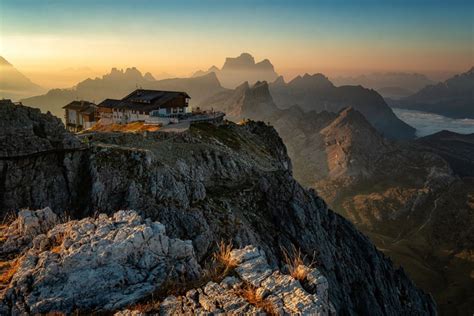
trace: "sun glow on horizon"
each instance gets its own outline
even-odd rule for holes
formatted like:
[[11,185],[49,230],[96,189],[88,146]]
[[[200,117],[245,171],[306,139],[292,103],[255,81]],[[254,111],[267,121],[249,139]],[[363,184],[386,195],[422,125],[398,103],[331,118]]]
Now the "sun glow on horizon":
[[289,6],[286,2],[244,1],[235,4],[207,1],[200,4],[190,1],[180,1],[181,5],[141,0],[134,3],[125,1],[74,1],[68,2],[48,1],[44,2],[0,0],[0,54],[34,81],[46,87],[66,87],[78,81],[106,73],[113,67],[121,68],[136,67],[143,72],[150,72],[155,75],[165,72],[178,77],[186,77],[198,70],[206,70],[213,65],[221,67],[226,57],[238,56],[242,52],[250,52],[257,61],[268,58],[279,72],[288,80],[299,74],[321,72],[328,76],[390,71],[402,71],[426,73],[466,71],[474,64],[472,4],[462,1],[449,7],[435,1],[432,5],[417,1],[399,6],[397,1],[385,6],[368,1],[366,9],[362,4],[346,4],[336,1],[334,5],[322,1],[315,4],[300,0]]

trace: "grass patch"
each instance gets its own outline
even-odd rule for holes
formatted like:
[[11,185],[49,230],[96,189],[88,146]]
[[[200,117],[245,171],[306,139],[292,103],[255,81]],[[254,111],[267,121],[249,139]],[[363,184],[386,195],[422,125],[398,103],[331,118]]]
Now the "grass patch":
[[233,249],[233,246],[231,242],[227,243],[223,241],[221,241],[218,246],[218,250],[213,256],[214,260],[218,262],[224,266],[225,268],[225,272],[227,272],[233,270],[237,265],[237,264],[236,260],[232,257],[231,253]]
[[283,254],[283,261],[288,269],[288,273],[295,279],[301,282],[305,281],[310,270],[315,267],[315,263],[314,258],[310,263],[306,264],[305,262],[308,256],[302,254],[301,250],[297,249],[293,246],[291,253],[285,249],[282,250]]

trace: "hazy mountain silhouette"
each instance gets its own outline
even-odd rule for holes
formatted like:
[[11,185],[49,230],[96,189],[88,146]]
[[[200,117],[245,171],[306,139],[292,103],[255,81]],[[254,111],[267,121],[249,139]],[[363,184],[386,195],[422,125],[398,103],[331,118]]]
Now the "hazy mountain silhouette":
[[312,75],[306,74],[303,76],[298,76],[286,84],[282,77],[269,85],[270,91],[277,106],[281,108],[288,108],[294,105],[299,105],[305,112],[312,111],[320,112],[322,111],[337,112],[346,107],[350,106],[361,112],[374,127],[386,137],[398,139],[414,138],[415,129],[402,121],[397,117],[379,94],[374,90],[367,89],[361,86],[346,86],[336,87],[328,78],[321,74],[316,74]]
[[331,80],[336,86],[347,85],[361,85],[367,88],[375,89],[378,92],[384,97],[395,99],[408,96],[428,85],[435,83],[423,74],[415,73],[393,72],[387,72],[385,73],[374,73],[355,76],[340,76],[331,78]]
[[40,93],[44,91],[40,86],[34,83],[28,78],[20,72],[11,64],[4,58],[0,56],[0,98],[4,98],[16,100],[20,98]]
[[455,76],[443,82],[433,85],[427,86],[416,93],[400,100],[390,102],[393,107],[430,112],[454,118],[474,118],[474,66],[469,71]]
[[53,89],[42,95],[23,99],[22,102],[26,105],[37,107],[45,111],[49,111],[59,117],[63,117],[63,112],[62,107],[72,101],[78,99],[86,100],[97,103],[107,98],[122,98],[138,87],[149,89],[153,89],[185,91],[191,96],[191,104],[195,104],[223,89],[214,74],[209,74],[204,76],[192,78],[177,78],[160,80],[156,80],[149,72],[144,75],[136,68],[127,68],[126,71],[113,68],[110,73],[106,74],[99,78],[91,79],[86,79],[70,89]]
[[234,58],[230,57],[226,58],[226,61],[221,69],[215,66],[210,67],[207,71],[198,71],[192,76],[201,76],[209,73],[214,72],[223,86],[229,88],[234,88],[246,81],[252,84],[258,81],[273,81],[279,76],[275,71],[273,66],[268,59],[256,63],[254,57],[247,53],[243,53],[239,56]]

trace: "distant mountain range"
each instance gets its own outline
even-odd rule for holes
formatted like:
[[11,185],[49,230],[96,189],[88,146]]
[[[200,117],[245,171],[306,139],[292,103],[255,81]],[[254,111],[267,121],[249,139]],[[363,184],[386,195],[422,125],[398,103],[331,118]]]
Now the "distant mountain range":
[[311,111],[321,112],[322,111],[337,112],[346,107],[351,106],[361,112],[370,122],[374,127],[386,136],[390,138],[413,138],[415,133],[415,129],[399,119],[376,91],[365,88],[361,86],[346,86],[336,87],[327,77],[322,74],[316,74],[312,75],[306,74],[303,76],[298,76],[286,84],[282,76],[269,85],[271,95],[279,108],[288,108],[296,104],[306,112]]
[[12,99],[16,101],[20,98],[44,92],[43,88],[33,82],[19,71],[11,64],[4,58],[0,56],[0,98]]
[[230,57],[226,58],[226,61],[221,69],[215,66],[210,67],[207,71],[198,71],[192,76],[200,76],[214,72],[224,87],[229,88],[234,88],[246,81],[252,84],[258,81],[273,81],[279,76],[275,71],[273,66],[269,60],[265,59],[257,63],[255,61],[253,56],[247,53],[243,53],[239,56],[234,58]]
[[384,97],[395,99],[397,99],[408,96],[423,88],[428,85],[436,83],[423,74],[415,73],[393,72],[387,72],[385,73],[373,73],[350,77],[338,76],[340,77],[332,77],[331,80],[336,86],[347,85],[360,85],[369,88],[374,89]]
[[443,82],[434,85],[430,85],[422,89],[414,94],[400,100],[388,100],[389,104],[393,107],[415,110],[434,113],[453,118],[474,118],[474,67],[468,71],[455,76]]
[[98,103],[107,98],[122,98],[133,90],[139,87],[147,89],[153,89],[185,91],[191,96],[191,104],[196,104],[208,97],[218,92],[223,90],[215,74],[211,73],[200,77],[190,78],[178,78],[157,80],[149,73],[142,74],[137,68],[128,68],[124,70],[113,68],[111,72],[99,78],[91,79],[87,79],[78,83],[75,87],[68,89],[52,89],[45,94],[20,100],[26,105],[39,108],[45,111],[49,111],[59,117],[63,117],[63,106],[74,100],[86,100]]

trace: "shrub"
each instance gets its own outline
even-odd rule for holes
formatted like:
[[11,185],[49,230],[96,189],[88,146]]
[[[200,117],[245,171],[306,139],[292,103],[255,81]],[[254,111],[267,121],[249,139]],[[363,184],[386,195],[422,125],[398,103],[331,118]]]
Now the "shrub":
[[272,303],[257,293],[257,288],[250,284],[246,283],[236,293],[243,298],[249,303],[254,306],[263,310],[267,314],[271,316],[279,314],[275,309]]

